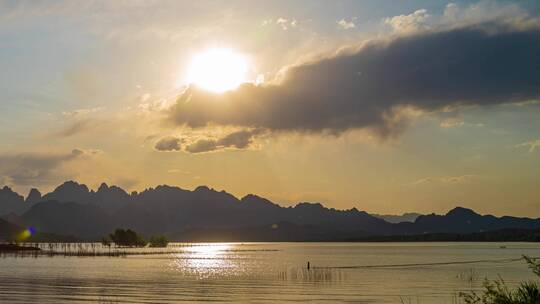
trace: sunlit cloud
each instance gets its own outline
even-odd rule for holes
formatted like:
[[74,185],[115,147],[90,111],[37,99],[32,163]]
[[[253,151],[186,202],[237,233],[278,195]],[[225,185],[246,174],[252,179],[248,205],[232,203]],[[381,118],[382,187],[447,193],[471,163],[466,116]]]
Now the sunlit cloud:
[[265,133],[262,129],[254,129],[252,130],[242,130],[230,133],[223,137],[215,139],[213,138],[201,138],[186,146],[185,151],[191,153],[202,153],[215,151],[222,150],[230,148],[238,149],[238,150],[250,148],[253,144],[255,136]]
[[428,14],[426,9],[419,9],[412,13],[407,15],[402,15],[391,17],[386,18],[383,20],[385,24],[391,27],[394,31],[399,32],[412,32],[428,28],[426,22],[430,15]]
[[[540,82],[538,74],[531,63],[536,61],[540,46],[536,42],[540,37],[540,27],[512,26],[504,22],[491,22],[456,28],[431,30],[384,39],[371,40],[360,47],[346,49],[333,56],[290,67],[284,73],[280,82],[268,82],[264,85],[244,84],[236,90],[221,94],[215,94],[192,87],[188,88],[168,111],[168,120],[174,124],[197,128],[204,127],[210,124],[268,129],[274,131],[295,131],[313,133],[325,132],[338,134],[351,129],[367,129],[384,137],[400,134],[408,124],[405,113],[436,112],[459,108],[466,105],[494,105],[534,99],[540,95],[539,86],[533,84]],[[450,74],[446,67],[451,67]]]
[[528,152],[531,153],[535,152],[536,148],[539,147],[540,147],[540,139],[535,139],[537,140],[534,140],[522,143],[515,145],[516,148],[528,148]]
[[450,184],[454,184],[465,183],[478,178],[480,177],[480,175],[474,174],[464,174],[466,175],[453,176],[431,177],[427,177],[419,179],[408,184],[411,185],[418,185],[432,183]]
[[348,21],[344,19],[342,19],[336,22],[341,28],[345,30],[352,29],[356,27],[355,23],[351,20],[352,21]]
[[102,107],[95,107],[91,108],[84,108],[71,111],[64,111],[63,110],[62,115],[69,117],[73,117],[84,116],[90,114],[96,113],[104,110],[106,108]]

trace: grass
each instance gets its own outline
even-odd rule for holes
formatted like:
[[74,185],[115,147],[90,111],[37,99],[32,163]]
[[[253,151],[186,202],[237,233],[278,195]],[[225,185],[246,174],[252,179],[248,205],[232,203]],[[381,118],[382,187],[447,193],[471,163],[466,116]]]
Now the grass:
[[[540,284],[536,281],[527,281],[521,282],[517,288],[509,288],[500,276],[498,279],[493,281],[485,280],[483,284],[483,289],[481,293],[474,292],[474,291],[459,294],[467,304],[540,304]],[[540,261],[530,257],[524,256],[524,259],[536,276],[540,277]]]

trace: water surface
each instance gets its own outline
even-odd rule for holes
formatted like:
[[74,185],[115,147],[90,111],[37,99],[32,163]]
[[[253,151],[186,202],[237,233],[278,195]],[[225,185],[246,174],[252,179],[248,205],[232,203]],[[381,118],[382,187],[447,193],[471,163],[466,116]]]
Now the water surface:
[[[22,257],[5,256],[0,259],[0,303],[86,303],[90,302],[113,303],[169,303],[198,301],[275,303],[292,302],[392,303],[459,303],[458,292],[480,288],[484,277],[495,279],[500,274],[509,285],[534,277],[523,261],[511,261],[524,255],[540,256],[540,244],[525,243],[237,243],[216,243],[212,244],[173,244],[166,250],[176,253],[119,257]],[[438,263],[477,261],[469,264],[438,264]],[[305,264],[309,261],[312,268],[308,271]]]

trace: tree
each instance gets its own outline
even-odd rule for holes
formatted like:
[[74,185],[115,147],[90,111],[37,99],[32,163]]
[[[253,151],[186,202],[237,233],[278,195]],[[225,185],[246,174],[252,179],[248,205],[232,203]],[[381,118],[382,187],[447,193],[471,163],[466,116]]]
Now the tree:
[[117,228],[115,232],[109,235],[110,239],[118,246],[133,247],[143,247],[147,245],[147,243],[142,236],[138,235],[137,233],[130,229],[125,230]]
[[165,236],[152,236],[149,241],[149,246],[152,247],[167,247],[169,241],[168,240]]

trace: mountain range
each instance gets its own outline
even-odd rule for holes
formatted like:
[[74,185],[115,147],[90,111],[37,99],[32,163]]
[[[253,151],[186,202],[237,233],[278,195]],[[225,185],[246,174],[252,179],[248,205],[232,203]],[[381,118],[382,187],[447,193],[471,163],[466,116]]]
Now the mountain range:
[[445,233],[464,234],[507,229],[540,229],[540,219],[522,218],[508,216],[500,217],[479,214],[469,209],[458,207],[443,215],[419,215],[412,221],[393,223],[356,209],[340,210],[326,207],[319,203],[300,203],[291,207],[283,207],[264,198],[251,194],[239,199],[229,193],[200,186],[192,191],[164,185],[138,192],[128,193],[119,187],[103,184],[95,191],[82,184],[68,180],[53,191],[42,196],[38,190],[32,189],[26,198],[7,187],[0,189],[0,214],[5,222],[18,227],[31,227],[40,232],[55,235],[67,235],[86,240],[97,240],[117,227],[130,228],[147,236],[162,234],[173,240],[218,240],[285,241],[350,240],[379,236],[414,235]]
[[418,217],[422,215],[423,214],[418,213],[410,212],[409,213],[405,213],[401,215],[395,215],[383,214],[385,215],[377,214],[370,214],[373,216],[384,220],[391,223],[412,222],[414,222]]

